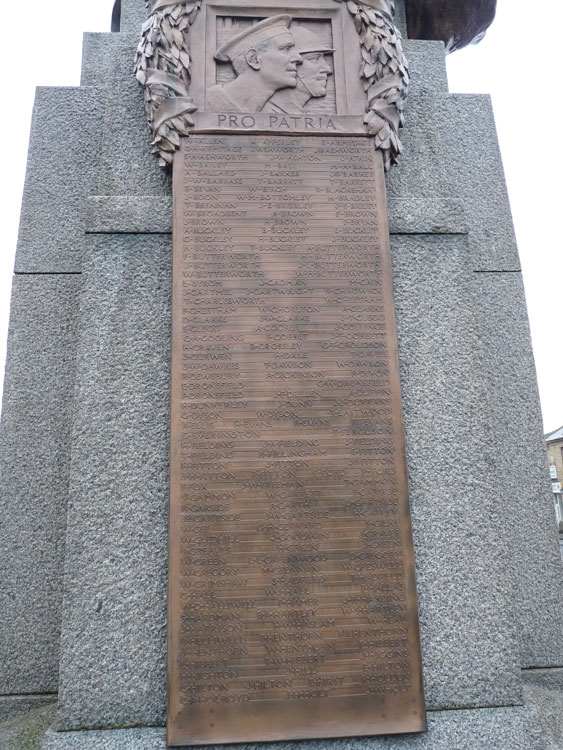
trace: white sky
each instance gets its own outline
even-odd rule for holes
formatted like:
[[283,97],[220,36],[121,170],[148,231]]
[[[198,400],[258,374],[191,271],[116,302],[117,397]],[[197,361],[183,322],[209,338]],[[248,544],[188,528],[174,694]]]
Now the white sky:
[[[447,59],[450,89],[455,92],[491,93],[492,97],[523,269],[544,420],[545,431],[551,431],[563,425],[563,349],[561,343],[561,292],[563,284],[563,259],[560,216],[562,199],[559,177],[563,168],[563,140],[558,135],[561,112],[559,74],[560,50],[551,29],[560,30],[563,26],[563,4],[551,3],[542,8],[541,23],[531,16],[530,4],[521,0],[498,0],[497,17],[483,43],[455,53]],[[79,84],[82,31],[109,31],[113,0],[52,0],[26,0],[24,20],[21,5],[9,2],[4,9],[3,58],[7,65],[3,116],[0,120],[0,133],[4,165],[1,177],[3,251],[0,255],[0,370],[4,362],[9,308],[9,293],[17,233],[35,85],[63,86]]]

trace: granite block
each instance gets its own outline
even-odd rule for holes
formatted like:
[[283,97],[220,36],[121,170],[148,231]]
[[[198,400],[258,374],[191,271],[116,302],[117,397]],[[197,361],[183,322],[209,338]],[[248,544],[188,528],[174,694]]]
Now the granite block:
[[52,88],[42,87],[37,89],[31,131],[29,152],[15,265],[16,273],[66,273],[80,271],[84,242],[85,196],[96,192],[98,154],[101,144],[103,109],[103,91],[96,88]]
[[541,725],[546,738],[546,750],[560,750],[563,746],[563,669],[536,669],[523,671],[524,693],[527,703],[534,707],[539,716]]
[[121,0],[121,17],[120,32],[140,32],[142,25],[147,18],[147,9],[144,0]]
[[[545,739],[539,727],[536,714],[530,709],[523,707],[449,711],[430,713],[428,717],[429,729],[425,734],[329,740],[209,746],[210,750],[302,750],[546,750]],[[43,750],[166,750],[165,733],[163,729],[148,728],[127,730],[57,733],[51,730],[46,735]]]
[[445,56],[445,48],[443,42],[411,40],[405,39],[403,43],[403,48],[408,61],[410,78],[409,95],[420,93],[425,90],[444,93],[448,93],[448,83]]
[[563,666],[563,572],[548,469],[535,371],[522,281],[520,273],[476,273],[474,277],[478,304],[480,333],[485,353],[485,364],[494,434],[492,471],[499,480],[498,505],[509,509],[504,535],[511,541],[512,555],[511,568],[514,572],[514,598],[522,667]]
[[[86,233],[172,233],[172,197],[154,196],[93,196],[88,199],[88,215],[86,226]],[[463,234],[467,232],[467,225],[462,203],[454,199],[438,199],[430,203],[418,196],[406,196],[402,198],[390,198],[388,202],[388,215],[390,234]]]
[[475,269],[486,271],[520,270],[520,265],[501,158],[497,139],[493,112],[489,95],[456,95],[435,98],[435,109],[429,115],[440,133],[441,153],[448,192],[463,201],[467,214],[470,231],[470,242],[474,257]]
[[[84,87],[90,87],[107,88],[110,82],[115,62],[115,50],[123,45],[122,35],[109,32],[85,32],[83,36],[82,61],[80,85]],[[133,60],[130,65],[133,66]]]
[[439,198],[428,202],[424,197],[414,196],[405,196],[401,198],[389,198],[388,203],[389,234],[466,234],[468,230],[464,209],[460,201],[455,199]]
[[393,236],[392,255],[401,380],[417,574],[426,703],[432,709],[515,704],[521,701],[516,639],[511,607],[510,555],[503,514],[499,512],[496,485],[491,483],[485,448],[490,438],[488,410],[475,311],[476,302],[466,236]]
[[[422,96],[411,102],[406,127],[401,130],[400,135],[403,151],[398,162],[386,176],[388,198],[400,198],[411,195],[420,197],[428,207],[446,197],[457,198],[456,192],[452,191],[448,194],[445,187],[441,149],[438,134],[435,128],[426,121],[419,123],[414,116],[423,100],[426,108],[428,98]],[[430,97],[430,102],[434,102],[435,97]]]
[[0,694],[46,693],[56,691],[58,680],[58,654],[62,591],[62,573],[70,452],[69,448],[76,339],[76,318],[80,277],[76,275],[26,275],[14,277],[4,388],[3,411],[0,426],[0,569],[2,573],[0,592]]
[[165,685],[168,475],[170,279],[170,237],[160,235],[93,236],[84,279],[74,409],[73,440],[66,545],[64,605],[60,668],[59,727],[65,729],[116,726],[159,725],[164,721]]
[[157,195],[166,196],[171,194],[171,174],[158,166],[158,159],[151,152],[152,135],[144,108],[143,91],[133,73],[135,54],[139,41],[140,28],[136,33],[113,35],[112,46],[113,65],[108,81],[107,104],[105,114],[99,188],[95,193],[102,195]]
[[88,202],[88,211],[87,232],[94,233],[172,233],[172,222],[173,212],[171,196],[92,196]]
[[56,712],[56,706],[52,701],[50,704],[36,707],[24,715],[20,715],[8,721],[0,723],[0,747],[4,750],[41,750],[45,733],[54,720]]

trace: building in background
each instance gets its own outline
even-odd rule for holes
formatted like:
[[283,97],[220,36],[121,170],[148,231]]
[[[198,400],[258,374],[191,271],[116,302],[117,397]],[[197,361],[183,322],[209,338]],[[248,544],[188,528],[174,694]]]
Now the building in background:
[[563,426],[558,429],[545,435],[551,482],[559,533],[559,539],[561,550],[563,556],[563,495],[562,491],[563,475]]

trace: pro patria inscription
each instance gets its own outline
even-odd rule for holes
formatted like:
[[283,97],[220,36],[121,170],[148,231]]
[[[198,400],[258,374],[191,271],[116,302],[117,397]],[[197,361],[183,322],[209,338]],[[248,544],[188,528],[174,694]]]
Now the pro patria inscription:
[[415,586],[382,162],[370,139],[364,137],[209,134],[184,138],[174,166],[175,214],[173,304],[168,741],[171,746],[423,731],[425,724]]

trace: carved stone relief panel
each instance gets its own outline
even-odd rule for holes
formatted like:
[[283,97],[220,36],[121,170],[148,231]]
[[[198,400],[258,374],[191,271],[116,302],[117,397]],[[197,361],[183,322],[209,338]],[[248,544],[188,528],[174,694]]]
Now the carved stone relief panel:
[[[344,36],[347,31],[354,42],[356,36],[352,20],[334,0],[320,0],[314,9],[290,8],[291,13],[276,13],[258,18],[242,7],[233,6],[225,7],[208,5],[205,10],[206,26],[205,70],[201,74],[206,92],[197,92],[203,110],[303,114],[363,115],[365,110],[363,89],[358,73],[361,63],[359,45],[355,45],[346,59],[344,52]],[[214,95],[217,85],[224,91],[248,88],[259,101],[236,105],[228,101],[216,102]],[[284,64],[284,44],[287,50],[287,64]],[[277,63],[279,72],[274,71]]]
[[[299,19],[283,13],[260,21],[245,17],[215,16],[216,29],[215,80],[207,86],[206,109],[215,110],[212,91],[229,92],[229,87],[242,85],[245,74],[252,80],[249,89],[258,100],[256,104],[240,105],[228,99],[222,103],[220,94],[217,111],[259,111],[282,114],[337,114],[333,57],[335,53],[331,19]],[[236,67],[243,72],[237,76]],[[266,99],[262,101],[262,92]]]
[[398,32],[393,25],[393,0],[370,0],[366,2],[331,0],[288,0],[281,6],[278,0],[262,0],[258,5],[239,0],[227,4],[192,0],[176,3],[165,0],[155,0],[149,20],[145,24],[137,55],[136,76],[145,89],[145,104],[154,136],[153,146],[162,166],[171,164],[181,136],[197,132],[274,132],[352,134],[373,136],[375,148],[383,152],[385,169],[389,169],[402,149],[397,133],[403,122],[403,111],[408,85],[408,71]]

